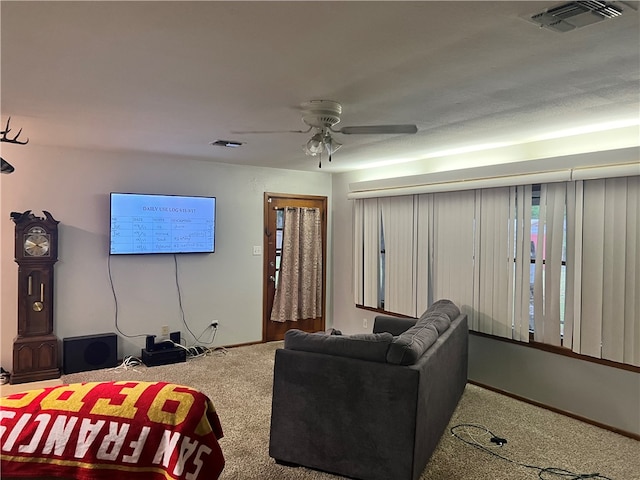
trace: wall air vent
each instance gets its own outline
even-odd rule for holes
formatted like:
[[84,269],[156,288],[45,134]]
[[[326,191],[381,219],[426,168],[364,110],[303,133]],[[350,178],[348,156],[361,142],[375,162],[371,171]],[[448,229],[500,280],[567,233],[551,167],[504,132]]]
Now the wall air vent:
[[618,6],[606,1],[590,0],[592,1],[575,1],[566,3],[550,8],[543,12],[530,16],[530,22],[557,32],[566,32],[602,21],[606,19],[614,18],[623,14],[623,10]]

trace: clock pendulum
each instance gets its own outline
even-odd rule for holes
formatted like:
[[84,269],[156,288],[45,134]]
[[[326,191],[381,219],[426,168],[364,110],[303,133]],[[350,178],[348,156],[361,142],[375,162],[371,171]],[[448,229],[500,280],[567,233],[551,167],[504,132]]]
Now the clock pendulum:
[[44,211],[45,218],[37,217],[29,210],[23,213],[12,212],[11,217],[15,224],[15,260],[18,264],[18,334],[13,343],[13,372],[11,378],[11,384],[60,378],[59,355],[59,340],[53,332],[54,265],[57,261],[58,223],[49,212]]

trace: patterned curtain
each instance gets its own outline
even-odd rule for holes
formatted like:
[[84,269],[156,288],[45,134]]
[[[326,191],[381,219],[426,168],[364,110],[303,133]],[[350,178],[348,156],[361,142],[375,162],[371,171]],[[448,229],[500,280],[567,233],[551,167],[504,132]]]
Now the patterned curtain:
[[282,257],[278,281],[271,316],[272,321],[282,322],[319,318],[322,314],[322,245],[320,212],[318,208],[286,207],[284,217]]

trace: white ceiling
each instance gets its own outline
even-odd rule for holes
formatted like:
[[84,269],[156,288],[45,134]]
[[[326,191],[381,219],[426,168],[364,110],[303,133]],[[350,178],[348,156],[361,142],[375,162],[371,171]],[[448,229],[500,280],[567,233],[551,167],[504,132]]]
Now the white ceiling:
[[[1,92],[2,122],[10,115],[13,134],[21,127],[30,144],[143,152],[200,158],[208,161],[317,171],[317,159],[305,156],[301,148],[310,135],[290,133],[233,135],[236,130],[304,130],[298,105],[312,99],[331,99],[344,105],[341,126],[414,122],[420,130],[414,135],[335,135],[343,145],[330,164],[323,160],[322,171],[337,172],[360,168],[373,162],[392,159],[418,159],[442,150],[503,141],[525,141],[550,132],[597,123],[638,118],[640,109],[640,34],[637,2],[614,2],[626,11],[625,15],[566,33],[551,32],[526,21],[528,17],[560,2],[497,1],[339,2],[186,2],[61,2],[1,1]],[[246,141],[242,147],[233,150],[208,145],[217,139]],[[11,162],[10,149],[26,147],[4,144],[3,157]]]

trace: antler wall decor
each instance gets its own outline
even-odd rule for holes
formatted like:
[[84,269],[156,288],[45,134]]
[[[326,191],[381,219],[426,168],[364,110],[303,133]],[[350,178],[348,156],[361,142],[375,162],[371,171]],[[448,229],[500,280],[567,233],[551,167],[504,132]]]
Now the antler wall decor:
[[[29,138],[24,141],[17,140],[22,131],[22,127],[18,132],[13,138],[9,138],[8,135],[11,130],[10,127],[10,118],[9,116],[6,126],[4,130],[0,131],[0,142],[4,142],[22,145],[28,144]],[[14,167],[2,158],[0,156],[1,164],[1,173],[6,174],[12,173],[14,171]]]

